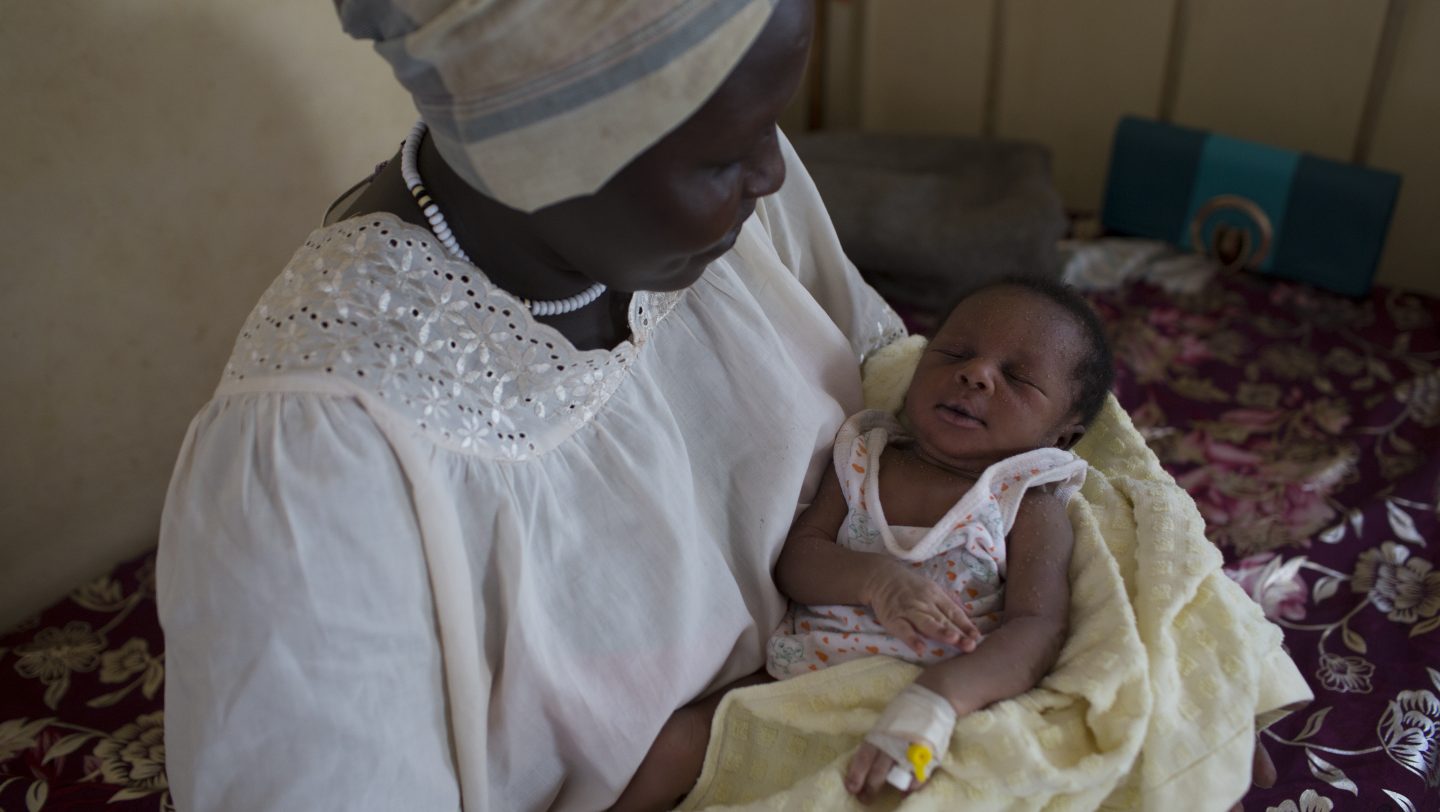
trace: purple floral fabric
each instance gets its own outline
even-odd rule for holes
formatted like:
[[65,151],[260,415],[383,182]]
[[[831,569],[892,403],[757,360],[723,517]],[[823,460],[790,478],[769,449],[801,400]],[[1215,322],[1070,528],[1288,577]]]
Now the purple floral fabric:
[[1440,513],[1440,300],[1381,289],[1359,301],[1245,274],[1221,275],[1196,294],[1171,294],[1144,283],[1089,295],[1111,331],[1118,358],[1117,395],[1169,471],[1193,495],[1233,577],[1285,631],[1287,648],[1315,691],[1316,701],[1263,733],[1281,779],[1273,789],[1252,791],[1243,802],[1245,810],[1438,810],[1440,802]]
[[155,560],[152,552],[74,591],[69,598],[0,638],[0,810],[173,810],[164,769],[163,710],[164,648],[155,605]]

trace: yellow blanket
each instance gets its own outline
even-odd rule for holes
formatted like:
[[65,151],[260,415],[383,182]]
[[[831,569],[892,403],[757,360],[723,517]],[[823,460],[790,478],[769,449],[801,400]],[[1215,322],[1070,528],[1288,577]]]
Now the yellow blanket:
[[[1312,694],[1281,646],[1281,633],[1221,570],[1221,555],[1203,536],[1204,523],[1189,496],[1164,471],[1113,397],[1076,450],[1092,464],[1085,487],[1069,508],[1076,535],[1072,564],[1071,634],[1055,668],[1034,690],[960,719],[942,769],[919,791],[905,798],[890,790],[878,803],[864,808],[844,791],[841,777],[852,753],[890,699],[918,673],[918,667],[885,657],[857,661],[779,683],[751,687],[728,694],[717,712],[702,777],[680,809],[909,810],[1227,809],[1249,786],[1254,727],[1269,724]],[[910,367],[876,396],[866,391],[872,406],[893,408],[913,366],[913,343],[899,360]]]

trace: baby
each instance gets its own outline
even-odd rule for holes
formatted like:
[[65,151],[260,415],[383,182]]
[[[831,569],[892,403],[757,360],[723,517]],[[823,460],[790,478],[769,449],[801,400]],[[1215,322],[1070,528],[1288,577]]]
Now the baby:
[[957,717],[1029,690],[1051,668],[1066,637],[1069,596],[1068,567],[1074,538],[1065,505],[1084,480],[1086,464],[1068,451],[1103,406],[1113,375],[1111,355],[1099,321],[1081,297],[1057,283],[1013,279],[985,287],[962,299],[926,348],[905,395],[902,424],[885,412],[863,412],[848,419],[836,436],[834,474],[826,478],[814,502],[797,518],[775,567],[777,585],[795,604],[768,645],[768,671],[779,680],[861,657],[884,654],[924,666],[922,673],[887,708],[846,769],[845,788],[867,802],[887,780],[903,790],[922,783],[947,749]]

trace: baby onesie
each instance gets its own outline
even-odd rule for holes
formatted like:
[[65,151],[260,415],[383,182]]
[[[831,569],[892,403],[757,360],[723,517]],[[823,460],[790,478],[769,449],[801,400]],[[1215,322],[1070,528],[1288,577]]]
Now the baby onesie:
[[[984,635],[998,627],[1004,603],[1007,534],[1012,527],[1023,495],[1031,487],[1054,484],[1056,493],[1065,503],[1083,485],[1087,464],[1073,453],[1055,448],[1040,448],[992,464],[934,527],[889,526],[879,500],[880,457],[888,442],[906,437],[891,413],[867,410],[850,417],[838,432],[834,449],[834,465],[849,509],[836,541],[847,549],[892,555],[959,596],[966,613]],[[872,616],[869,607],[858,605],[805,606],[794,604],[768,643],[767,668],[772,677],[784,679],[861,657],[887,655],[922,665],[939,662],[963,653],[958,647],[929,639],[923,656],[888,634]]]

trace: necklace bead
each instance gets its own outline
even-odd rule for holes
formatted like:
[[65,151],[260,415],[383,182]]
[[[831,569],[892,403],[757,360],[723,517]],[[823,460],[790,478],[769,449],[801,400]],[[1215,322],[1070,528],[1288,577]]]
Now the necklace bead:
[[[401,169],[404,182],[430,225],[430,230],[452,256],[468,263],[474,264],[460,246],[434,198],[426,189],[419,174],[417,157],[420,144],[427,131],[427,125],[421,120],[416,123],[402,145],[401,156]],[[576,311],[596,301],[607,289],[603,283],[597,282],[588,288],[572,296],[556,300],[534,301],[522,298],[521,302],[536,316],[560,315]]]

